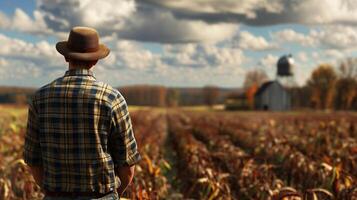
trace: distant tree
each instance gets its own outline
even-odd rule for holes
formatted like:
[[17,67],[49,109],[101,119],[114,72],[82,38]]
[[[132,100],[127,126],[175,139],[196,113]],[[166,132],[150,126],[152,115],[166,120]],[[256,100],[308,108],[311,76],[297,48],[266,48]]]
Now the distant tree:
[[255,84],[253,84],[253,85],[246,89],[246,93],[245,93],[247,100],[248,105],[250,109],[254,109],[255,103],[254,98],[255,100],[255,93],[257,92],[258,88],[259,87]]
[[346,78],[357,79],[357,58],[348,58],[344,60],[343,60],[340,65],[339,72],[340,70],[340,77],[342,78]]
[[178,105],[179,103],[180,94],[178,89],[169,89],[167,93],[167,105],[171,107],[174,107]]
[[166,101],[167,91],[165,87],[159,86],[154,86],[138,85],[136,86],[129,86],[121,88],[120,89],[121,93],[125,96],[126,100],[129,105],[151,106],[166,106]]
[[205,86],[203,89],[205,103],[210,106],[212,106],[216,103],[219,96],[219,88],[215,86]]
[[343,110],[351,109],[353,101],[357,98],[357,82],[355,79],[349,78],[340,78],[336,83],[336,90],[335,103],[335,107],[338,109],[345,109]]
[[313,71],[310,78],[307,83],[307,84],[311,91],[311,100],[313,104],[314,107],[320,109],[325,109],[332,108],[335,92],[335,86],[337,79],[337,75],[332,66],[328,64],[322,64],[318,66],[318,68]]
[[311,103],[309,98],[305,98],[311,96],[310,88],[306,86],[302,86],[304,87],[295,87],[287,88],[287,90],[291,96],[291,102],[292,108],[297,109],[305,108],[311,106]]
[[357,100],[357,58],[348,58],[341,62],[339,69],[339,79],[336,84],[336,90],[335,107],[338,109],[351,109],[353,105],[353,102]]
[[245,81],[244,79],[243,87],[246,89],[250,88],[255,85],[255,86],[259,87],[265,82],[268,80],[268,77],[265,71],[264,70],[254,69],[255,70],[248,71],[245,76]]

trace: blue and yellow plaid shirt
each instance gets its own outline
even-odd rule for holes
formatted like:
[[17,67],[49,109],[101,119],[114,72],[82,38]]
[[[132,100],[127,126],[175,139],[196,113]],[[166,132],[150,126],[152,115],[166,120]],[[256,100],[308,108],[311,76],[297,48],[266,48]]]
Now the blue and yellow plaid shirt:
[[138,152],[127,105],[122,95],[118,91],[107,84],[97,81],[90,70],[83,69],[67,70],[65,75],[42,87],[36,92],[29,106],[27,130],[25,138],[24,155],[25,162],[31,166],[42,166],[44,171],[43,189],[47,191],[70,192],[95,192],[106,193],[114,190],[117,185],[115,181],[115,168],[127,165],[132,165],[138,162],[141,158]]

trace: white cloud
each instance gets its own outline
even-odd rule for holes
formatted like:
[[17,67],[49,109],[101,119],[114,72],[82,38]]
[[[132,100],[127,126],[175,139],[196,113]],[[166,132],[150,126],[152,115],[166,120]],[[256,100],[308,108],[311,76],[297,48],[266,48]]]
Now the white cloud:
[[113,68],[104,65],[95,68],[99,77],[104,77],[114,85],[123,85],[144,83],[157,84],[163,84],[169,86],[193,86],[216,85],[234,86],[238,87],[242,80],[244,70],[241,65],[245,58],[242,51],[238,49],[220,48],[214,45],[202,44],[186,44],[164,45],[162,54],[156,54],[144,49],[140,44],[130,41],[118,41],[112,51],[116,58],[113,66],[118,66]]
[[307,54],[304,52],[298,52],[297,55],[297,59],[298,57],[299,61],[304,63],[308,61],[308,59],[309,59]]
[[[0,12],[0,28],[9,28],[20,31],[36,34],[54,34],[59,37],[65,37],[71,27],[78,25],[90,26],[98,29],[103,36],[117,33],[124,39],[169,43],[214,42],[225,40],[233,36],[237,28],[237,24],[243,23],[250,25],[267,25],[287,23],[293,23],[313,25],[331,25],[341,24],[357,26],[357,6],[353,6],[352,0],[303,0],[299,1],[265,0],[251,0],[239,1],[223,0],[219,1],[213,0],[199,0],[195,1],[187,0],[174,1],[158,0],[145,0],[140,1],[128,0],[109,0],[105,1],[95,0],[37,0],[37,9],[33,12],[33,16],[30,16],[20,9],[16,9],[14,14],[11,18]],[[304,34],[288,29],[275,34],[281,41],[298,42],[306,46],[316,45],[316,40],[326,38],[323,42],[336,48],[345,48],[356,36],[355,29],[346,27],[336,32],[326,31],[332,35],[325,35],[318,30],[314,33]],[[272,48],[264,38],[243,33],[242,37],[253,41],[249,43],[242,42],[243,48],[264,49]]]
[[6,59],[0,58],[0,77],[2,77],[6,76],[6,74],[8,70],[9,69],[7,69],[9,65],[8,61],[4,60]]
[[0,28],[5,29],[9,27],[10,21],[8,17],[6,16],[8,15],[6,15],[0,11]]
[[319,60],[320,58],[320,53],[318,52],[314,52],[311,54],[313,59],[315,60]]
[[[97,74],[99,79],[109,83],[113,86],[142,83],[193,86],[202,86],[208,84],[225,85],[230,84],[238,86],[241,81],[239,77],[245,71],[241,66],[246,59],[243,53],[240,49],[219,47],[213,44],[194,44],[166,45],[162,53],[154,53],[146,49],[139,43],[131,41],[119,40],[112,46],[110,56],[105,59],[100,61],[94,70]],[[21,40],[8,37],[0,34],[0,42],[3,46],[0,50],[0,73],[2,78],[0,82],[3,84],[16,83],[16,85],[39,86],[43,85],[59,76],[62,76],[67,67],[62,56],[56,52],[54,45],[44,41],[33,43],[26,42]],[[32,77],[36,77],[36,79],[29,79]],[[114,42],[117,39],[112,38]]]
[[208,44],[182,44],[180,45],[169,45],[165,46],[164,51],[162,58],[163,62],[170,66],[179,67],[203,68],[206,67],[212,68],[223,67],[228,67],[239,68],[244,61],[245,57],[242,50],[234,48],[218,47],[216,45]]
[[321,44],[330,48],[341,49],[351,49],[351,48],[355,49],[357,46],[357,27],[341,26],[327,26],[321,31],[317,32],[313,32],[312,36],[317,38],[319,39]]
[[213,0],[198,0],[192,1],[186,0],[176,1],[154,0],[147,0],[147,2],[151,2],[153,3],[160,4],[169,8],[179,10],[183,10],[193,12],[216,14],[223,13],[233,13],[240,14],[244,15],[249,18],[256,18],[256,10],[262,9],[272,13],[277,13],[282,12],[283,8],[279,0],[259,0],[241,1],[237,2],[228,0],[223,0],[219,1]]
[[12,29],[24,32],[33,33],[40,33],[38,34],[46,33],[50,33],[43,19],[43,17],[41,13],[37,11],[34,11],[34,19],[32,19],[22,10],[18,8],[17,8],[11,21],[11,26],[10,26]]
[[277,62],[279,58],[278,57],[271,54],[268,54],[268,55],[264,57],[260,60],[258,64],[266,69],[275,69],[277,65]]
[[23,32],[25,33],[38,34],[40,35],[53,33],[52,31],[48,29],[41,12],[37,11],[33,12],[34,17],[33,19],[28,15],[21,9],[20,8],[16,8],[14,13],[13,16],[9,17],[6,15],[0,12],[0,29],[13,30]]
[[4,66],[8,65],[8,63],[5,59],[1,58],[0,61],[0,66]]
[[1,84],[10,85],[15,85],[14,82],[17,85],[27,86],[28,87],[32,86],[33,82],[37,82],[35,80],[43,74],[41,67],[36,65],[36,64],[29,62],[23,62],[22,60],[18,60],[2,58],[0,57],[0,70]]
[[49,27],[54,30],[67,32],[72,26],[84,25],[96,28],[102,31],[102,32],[118,30],[123,26],[124,19],[131,15],[135,10],[135,4],[134,0],[108,0],[104,1],[100,0],[54,0],[38,0],[37,2],[38,10],[44,15],[44,19]]
[[35,44],[26,42],[22,40],[7,37],[7,36],[0,34],[0,42],[2,46],[2,48],[0,48],[0,56],[14,57],[21,58],[47,59],[52,59],[58,55],[59,55],[55,49],[54,45],[49,44],[47,41],[41,41]]
[[333,49],[328,49],[323,52],[324,56],[328,57],[329,58],[336,59],[340,59],[347,56],[346,55],[344,52],[343,52],[339,50]]
[[145,6],[143,5],[138,8],[137,12],[133,14],[131,18],[128,18],[123,29],[118,32],[118,36],[122,38],[135,40],[156,42],[163,43],[180,43],[203,42],[215,42],[224,40],[232,37],[235,33],[237,28],[236,24],[223,23],[209,24],[200,20],[191,20],[177,19],[170,11],[163,9],[150,6]]
[[355,5],[354,0],[303,0],[296,1],[288,0],[251,0],[239,1],[223,0],[219,1],[211,0],[200,0],[196,1],[186,0],[177,1],[157,0],[145,0],[145,3],[149,3],[153,5],[158,5],[173,10],[174,13],[181,18],[198,19],[212,23],[225,22],[231,22],[244,23],[250,25],[269,25],[285,23],[314,24],[340,24],[340,23],[357,25],[357,6],[352,6]]
[[311,29],[309,33],[305,34],[297,32],[291,29],[286,29],[272,33],[271,35],[272,39],[281,45],[281,46],[287,43],[295,43],[299,44],[303,46],[312,47],[317,47],[317,46],[325,48],[342,49],[356,49],[357,45],[357,27],[348,26],[340,25],[325,25],[327,26],[322,26],[317,29]]
[[[278,58],[275,54],[280,50],[285,51],[289,47],[297,60],[297,78],[300,82],[306,78],[311,67],[321,62],[339,59],[355,52],[357,45],[357,29],[356,6],[349,5],[347,1],[312,0],[292,1],[272,0],[233,1],[199,0],[195,1],[183,0],[178,1],[148,0],[137,1],[131,0],[112,0],[104,2],[97,0],[92,1],[86,0],[39,0],[37,9],[31,15],[18,8],[11,17],[0,12],[0,28],[35,34],[50,34],[66,40],[70,26],[85,25],[97,28],[101,34],[101,42],[112,46],[110,56],[101,61],[96,68],[103,78],[110,80],[113,85],[129,83],[141,82],[184,85],[201,85],[215,83],[222,85],[239,85],[246,66],[266,66],[273,74]],[[19,74],[23,73],[23,77],[32,75],[45,78],[58,76],[60,67],[65,70],[66,66],[63,57],[56,52],[54,45],[44,41],[33,43],[11,38],[0,34],[0,66],[3,71],[16,67]],[[245,31],[237,32],[241,23],[248,25],[265,25],[287,23],[309,24],[310,31],[304,33],[298,29],[286,29],[271,33],[270,38]],[[167,43],[154,50],[148,49],[146,44],[135,41]],[[260,51],[268,50],[265,55],[260,52],[249,57],[245,56],[245,50]],[[313,48],[316,52],[304,51],[304,48]],[[296,51],[295,44],[304,46]]]
[[244,31],[240,32],[236,39],[237,40],[235,45],[236,45],[240,48],[244,49],[245,50],[251,50],[255,51],[268,50],[276,49],[278,48],[277,45],[267,41],[264,37],[260,36],[256,36],[247,31]]
[[306,35],[302,33],[299,33],[291,29],[286,29],[272,33],[272,38],[276,41],[282,45],[286,43],[287,42],[292,43],[296,43],[300,44],[304,46],[313,46],[317,44],[319,42],[314,37],[310,35]]
[[[170,10],[148,5],[142,1],[126,0],[110,0],[106,1],[96,0],[75,0],[71,1],[65,0],[38,0],[36,13],[41,13],[36,21],[43,22],[60,38],[64,38],[71,27],[80,25],[93,27],[97,29],[102,36],[112,35],[114,33],[118,34],[120,38],[141,41],[147,41],[165,43],[207,42],[214,42],[223,40],[232,37],[235,32],[237,25],[228,23],[216,23],[212,24],[199,20],[191,20],[177,19]],[[32,20],[28,16],[20,15],[19,16],[22,22]]]
[[153,68],[158,61],[159,63],[158,57],[151,52],[140,47],[137,43],[128,41],[118,41],[115,46],[112,50],[112,54],[115,56],[117,65],[123,68],[139,69],[144,70],[148,70],[149,68]]
[[3,46],[0,50],[0,77],[2,77],[2,82],[6,84],[10,82],[16,81],[16,85],[22,85],[26,86],[26,83],[22,84],[19,80],[26,80],[26,79],[30,82],[35,81],[31,78],[37,78],[42,74],[43,70],[51,66],[51,62],[53,67],[55,65],[57,60],[54,56],[54,51],[48,47],[51,45],[44,41],[34,44],[30,43],[17,39],[10,38],[0,34],[0,44]]

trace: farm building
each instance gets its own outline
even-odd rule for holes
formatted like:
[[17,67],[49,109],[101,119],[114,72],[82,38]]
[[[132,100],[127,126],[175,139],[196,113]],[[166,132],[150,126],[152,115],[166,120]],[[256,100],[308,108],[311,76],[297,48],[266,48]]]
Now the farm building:
[[282,111],[283,111],[292,109],[291,108],[291,97],[287,90],[277,81],[269,81],[265,83],[258,89],[258,90],[255,95],[255,108],[258,110]]

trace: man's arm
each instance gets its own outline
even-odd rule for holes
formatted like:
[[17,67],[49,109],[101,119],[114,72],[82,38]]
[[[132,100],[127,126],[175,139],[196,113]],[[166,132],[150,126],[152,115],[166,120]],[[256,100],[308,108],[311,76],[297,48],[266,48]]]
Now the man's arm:
[[119,178],[121,182],[121,183],[117,191],[120,197],[126,189],[127,187],[131,182],[134,176],[134,173],[135,165],[131,165],[133,166],[128,166],[118,167],[115,172],[116,174]]
[[36,183],[40,186],[42,185],[43,177],[43,168],[39,166],[29,166],[31,172],[34,178]]
[[37,184],[40,186],[42,185],[43,176],[42,159],[41,149],[39,137],[39,122],[38,115],[34,101],[33,100],[29,103],[28,114],[27,126],[26,130],[24,147],[23,156],[25,162],[29,167],[32,174]]
[[132,180],[134,175],[135,164],[141,160],[141,157],[138,151],[137,144],[135,139],[131,121],[126,102],[122,96],[118,95],[112,107],[111,120],[111,125],[110,132],[108,140],[108,145],[110,153],[113,159],[116,175],[120,178],[121,184],[117,191],[121,196],[125,190]]

